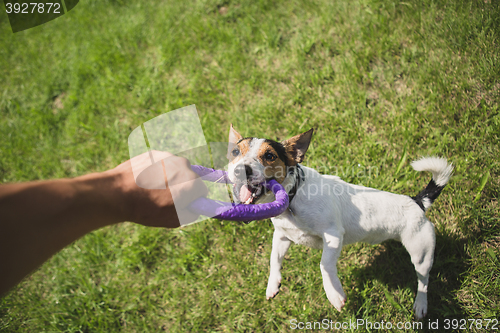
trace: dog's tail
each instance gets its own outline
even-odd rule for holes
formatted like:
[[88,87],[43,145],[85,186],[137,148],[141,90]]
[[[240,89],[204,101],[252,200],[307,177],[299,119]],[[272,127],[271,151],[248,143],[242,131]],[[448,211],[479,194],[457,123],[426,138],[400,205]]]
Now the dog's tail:
[[411,162],[412,167],[417,171],[427,171],[432,172],[433,177],[425,189],[424,189],[416,196],[411,198],[425,211],[430,208],[430,207],[434,201],[439,195],[448,182],[452,174],[453,168],[452,164],[449,164],[445,158],[433,157],[423,157],[425,158]]

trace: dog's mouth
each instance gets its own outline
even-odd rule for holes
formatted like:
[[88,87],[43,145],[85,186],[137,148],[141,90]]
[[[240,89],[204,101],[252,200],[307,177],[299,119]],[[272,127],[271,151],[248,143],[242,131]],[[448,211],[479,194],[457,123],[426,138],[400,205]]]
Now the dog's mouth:
[[263,184],[256,184],[258,185],[242,183],[238,183],[234,185],[233,191],[237,199],[240,203],[247,204],[252,204],[256,202],[264,193],[263,188]]

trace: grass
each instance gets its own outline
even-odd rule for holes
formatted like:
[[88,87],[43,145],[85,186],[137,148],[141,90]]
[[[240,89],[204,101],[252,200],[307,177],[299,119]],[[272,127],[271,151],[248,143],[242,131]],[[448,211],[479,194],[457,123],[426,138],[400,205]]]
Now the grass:
[[[423,323],[456,319],[500,319],[500,224],[499,220],[500,130],[500,9],[497,1],[362,0],[348,1],[299,0],[291,1],[248,1],[212,0],[187,2],[85,1],[55,21],[12,35],[6,15],[0,15],[0,134],[0,182],[69,177],[109,168],[128,158],[127,138],[132,129],[157,115],[196,103],[207,141],[224,142],[231,122],[244,135],[283,139],[313,127],[317,130],[304,164],[340,176],[347,181],[414,196],[429,181],[429,175],[412,172],[409,161],[425,155],[446,156],[455,166],[455,175],[427,215],[436,225],[437,243],[429,290],[429,314]],[[411,309],[416,291],[416,277],[408,255],[400,243],[388,242],[378,245],[356,244],[344,248],[338,271],[349,301],[341,314],[328,303],[323,291],[319,263],[322,252],[294,245],[285,259],[281,293],[272,301],[264,300],[273,228],[269,220],[244,225],[234,222],[211,220],[177,230],[148,229],[128,222],[91,233],[60,252],[0,301],[0,332],[292,332],[290,320],[347,322],[353,320],[404,322],[413,320]]]

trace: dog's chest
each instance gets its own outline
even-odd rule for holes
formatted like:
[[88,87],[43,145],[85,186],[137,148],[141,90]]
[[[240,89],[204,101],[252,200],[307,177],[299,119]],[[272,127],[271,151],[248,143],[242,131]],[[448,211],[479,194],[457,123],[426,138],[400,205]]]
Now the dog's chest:
[[317,235],[305,225],[303,225],[288,209],[286,212],[277,217],[271,219],[275,228],[275,229],[279,229],[283,232],[285,236],[296,244],[302,245],[313,248],[319,249],[323,249],[323,239]]

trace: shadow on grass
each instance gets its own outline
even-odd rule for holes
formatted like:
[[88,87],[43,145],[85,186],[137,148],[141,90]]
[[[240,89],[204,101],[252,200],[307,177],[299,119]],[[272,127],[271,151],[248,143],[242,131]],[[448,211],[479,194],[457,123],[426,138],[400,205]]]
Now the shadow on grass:
[[[436,235],[436,246],[433,266],[430,273],[430,279],[428,291],[428,314],[424,319],[424,327],[430,319],[433,323],[437,318],[441,323],[444,318],[466,318],[466,314],[456,299],[456,292],[461,286],[461,277],[469,268],[470,258],[465,250],[466,240],[462,238],[454,237],[447,235]],[[363,290],[368,282],[376,279],[385,285],[390,293],[400,290],[407,289],[411,290],[412,298],[416,296],[417,282],[417,276],[409,254],[401,243],[391,240],[383,243],[378,249],[375,255],[366,266],[353,269],[353,273],[357,290]],[[359,291],[348,296],[354,301],[350,304],[362,304],[366,301]],[[412,305],[405,311],[412,311]]]

